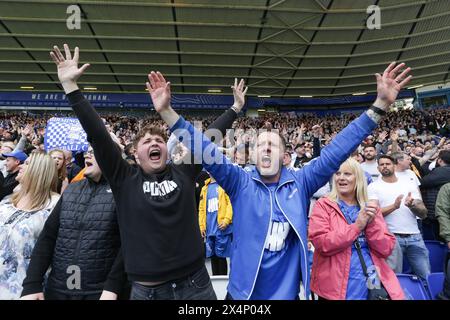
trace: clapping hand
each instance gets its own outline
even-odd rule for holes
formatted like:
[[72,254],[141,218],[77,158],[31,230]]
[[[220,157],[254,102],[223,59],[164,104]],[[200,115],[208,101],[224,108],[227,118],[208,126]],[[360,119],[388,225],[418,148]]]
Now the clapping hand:
[[401,195],[399,195],[396,199],[394,203],[396,209],[400,208],[402,200],[404,196],[402,193]]
[[411,194],[411,192],[409,192],[405,200],[405,207],[406,205],[409,209],[410,208],[414,206],[414,200]]

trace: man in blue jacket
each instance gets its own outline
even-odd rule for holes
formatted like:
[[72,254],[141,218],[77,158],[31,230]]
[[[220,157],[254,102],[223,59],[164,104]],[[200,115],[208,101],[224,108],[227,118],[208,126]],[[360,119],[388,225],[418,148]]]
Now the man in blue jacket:
[[211,174],[230,197],[234,211],[234,235],[230,279],[228,289],[228,299],[297,299],[301,282],[308,298],[309,294],[309,277],[307,249],[307,211],[309,200],[314,193],[329,180],[332,175],[357,147],[373,130],[396,98],[399,92],[412,78],[408,75],[410,68],[402,70],[405,65],[392,62],[382,75],[376,74],[378,96],[373,106],[339,133],[329,146],[323,149],[319,158],[310,165],[298,171],[288,170],[282,166],[285,146],[285,141],[277,132],[269,131],[258,134],[256,150],[256,167],[248,172],[233,164],[217,150],[215,145],[181,117],[170,106],[170,83],[166,81],[161,73],[150,72],[147,86],[155,108],[177,137],[183,137],[183,143],[193,150],[196,161],[201,161],[205,169]]

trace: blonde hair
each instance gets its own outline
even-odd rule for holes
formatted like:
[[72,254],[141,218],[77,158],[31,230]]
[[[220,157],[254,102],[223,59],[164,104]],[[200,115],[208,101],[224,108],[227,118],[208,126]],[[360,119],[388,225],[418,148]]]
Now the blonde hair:
[[[368,201],[367,182],[364,172],[359,163],[353,158],[349,158],[343,163],[341,165],[339,171],[342,167],[347,166],[354,175],[355,177],[355,188],[353,191],[355,192],[356,198],[361,210],[363,210],[367,201]],[[334,173],[332,181],[332,189],[328,196],[329,199],[335,202],[339,201],[339,196],[336,184],[335,175]]]
[[24,172],[20,183],[21,187],[20,190],[14,193],[11,198],[13,205],[17,207],[18,203],[23,197],[28,196],[30,199],[30,206],[28,209],[33,211],[45,208],[48,204],[53,192],[56,192],[58,180],[56,164],[54,160],[48,155],[40,153],[34,153],[28,158],[29,163]]
[[66,158],[64,153],[63,150],[59,149],[54,149],[49,152],[50,157],[51,156],[55,153],[61,153],[63,158],[63,163],[60,169],[58,169],[58,180],[59,178],[62,182],[67,176],[67,171],[66,162]]

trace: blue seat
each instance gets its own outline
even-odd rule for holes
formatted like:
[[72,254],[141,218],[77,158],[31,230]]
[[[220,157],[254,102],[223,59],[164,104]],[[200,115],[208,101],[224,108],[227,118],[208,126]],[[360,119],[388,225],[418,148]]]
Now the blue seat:
[[427,284],[429,291],[430,297],[434,300],[436,300],[436,296],[443,291],[444,283],[444,279],[445,277],[443,272],[438,272],[440,273],[432,273],[428,276],[427,280]]
[[431,273],[437,273],[442,272],[444,271],[444,267],[446,256],[448,251],[448,247],[445,244],[438,241],[430,241],[426,240],[428,241],[424,241],[427,248],[429,252],[429,256],[431,269]]
[[430,300],[429,295],[422,282],[417,276],[408,274],[398,274],[396,275],[405,294],[405,298],[409,300]]

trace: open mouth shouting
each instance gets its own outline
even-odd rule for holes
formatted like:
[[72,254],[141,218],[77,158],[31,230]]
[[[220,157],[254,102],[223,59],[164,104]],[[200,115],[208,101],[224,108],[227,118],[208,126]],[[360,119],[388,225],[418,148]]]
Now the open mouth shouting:
[[261,159],[261,164],[263,168],[269,168],[271,165],[272,161],[270,156],[268,155],[263,155]]
[[90,167],[94,165],[93,164],[91,160],[85,159],[85,165],[86,167]]
[[161,150],[159,149],[152,149],[149,154],[149,157],[151,161],[155,161],[155,162],[160,160],[161,158]]

